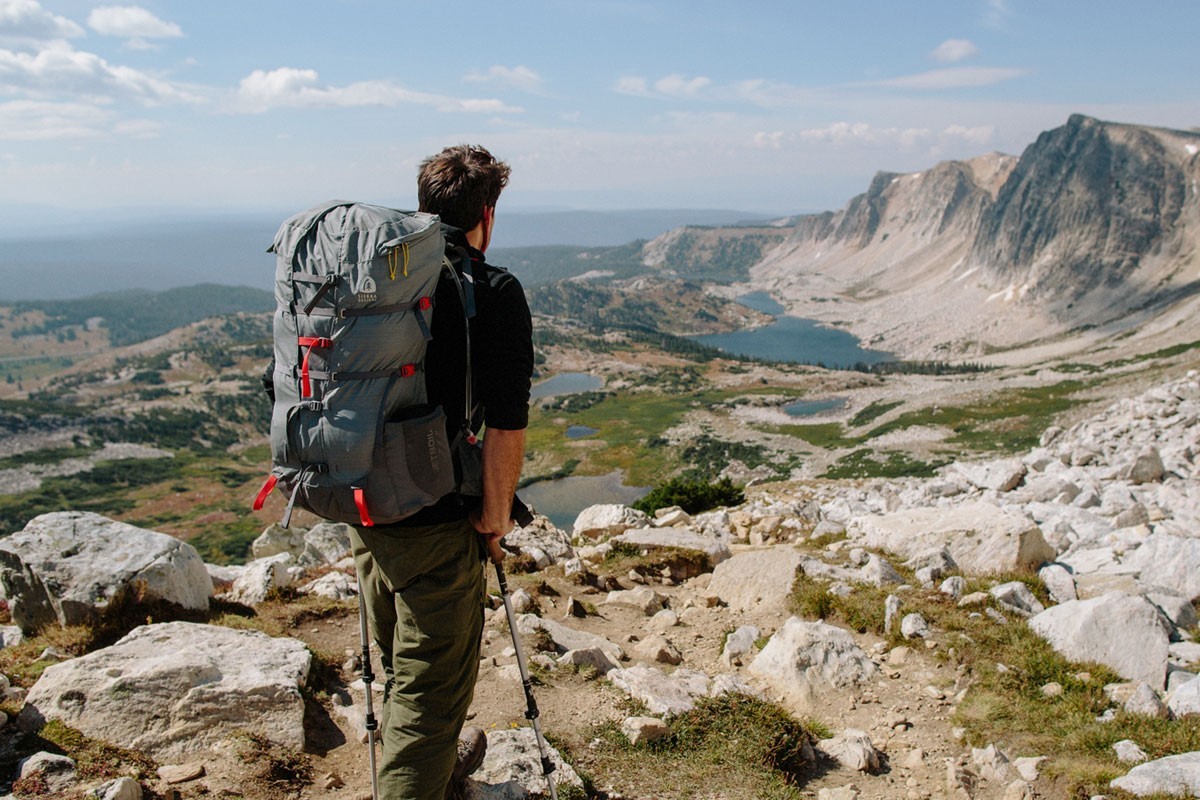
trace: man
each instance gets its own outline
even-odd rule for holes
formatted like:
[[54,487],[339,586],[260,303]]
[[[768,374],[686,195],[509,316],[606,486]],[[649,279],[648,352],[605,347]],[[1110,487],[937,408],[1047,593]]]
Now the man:
[[[514,275],[486,263],[484,255],[491,240],[497,202],[511,169],[481,147],[462,145],[446,149],[421,163],[418,179],[419,210],[438,214],[450,230],[449,241],[465,249],[471,261],[476,313],[470,324],[470,364],[473,377],[474,431],[485,425],[482,448],[482,496],[455,492],[398,524],[355,529],[354,550],[368,612],[370,630],[380,650],[387,680],[382,711],[380,790],[385,800],[440,800],[460,792],[465,778],[481,762],[486,740],[477,728],[458,740],[472,697],[478,668],[486,581],[483,565],[487,556],[500,557],[500,540],[512,529],[512,503],[523,460],[533,359],[531,318],[522,288]],[[480,458],[477,448],[461,446],[466,393],[467,348],[459,289],[444,275],[437,289],[425,377],[430,403],[446,410],[450,440],[458,439],[456,471],[472,458]]]

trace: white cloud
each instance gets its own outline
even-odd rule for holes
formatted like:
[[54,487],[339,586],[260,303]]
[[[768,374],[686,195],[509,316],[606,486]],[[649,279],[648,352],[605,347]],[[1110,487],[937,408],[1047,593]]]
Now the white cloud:
[[615,85],[613,90],[621,94],[651,98],[697,98],[712,84],[708,77],[698,76],[690,79],[680,74],[671,74],[657,80],[651,85],[647,78],[639,76],[622,76]]
[[53,14],[43,9],[36,0],[0,0],[0,42],[14,44],[80,37],[85,35],[83,28],[67,18]]
[[23,94],[37,98],[43,98],[57,94],[67,94],[79,97],[111,99],[128,98],[151,104],[177,102],[199,102],[198,96],[169,82],[132,68],[113,64],[94,54],[76,50],[63,40],[50,43],[35,53],[23,53],[0,49],[0,94]]
[[159,38],[178,38],[184,35],[179,25],[162,20],[146,9],[135,6],[102,6],[91,11],[88,18],[88,27],[102,35],[141,41]]
[[1028,74],[1027,70],[1016,68],[982,67],[950,67],[902,77],[867,83],[863,85],[903,89],[932,90],[971,88],[996,84]]
[[107,135],[113,116],[112,112],[94,105],[79,103],[59,103],[22,100],[0,103],[0,140],[38,141],[95,138]]
[[989,27],[998,28],[1003,27],[1012,13],[1007,4],[1007,0],[986,0],[987,9],[983,19],[984,24]]
[[269,71],[257,70],[240,81],[232,110],[248,113],[260,113],[276,108],[312,108],[417,105],[430,107],[442,112],[493,113],[517,113],[524,109],[508,105],[497,99],[459,98],[413,91],[393,83],[380,80],[359,82],[340,87],[323,85],[316,70],[284,67]]
[[614,87],[614,91],[621,94],[646,97],[651,96],[646,78],[638,76],[624,76],[619,78]]
[[780,150],[785,136],[784,131],[777,131],[769,132],[761,131],[754,134],[753,141],[754,148],[765,149]]
[[930,56],[935,60],[941,63],[955,63],[977,55],[979,51],[978,47],[971,41],[963,39],[950,39],[943,42],[931,52]]
[[485,73],[476,72],[468,74],[464,79],[471,82],[490,83],[497,83],[535,94],[543,89],[543,80],[537,72],[523,65],[508,67],[500,65],[494,65]]

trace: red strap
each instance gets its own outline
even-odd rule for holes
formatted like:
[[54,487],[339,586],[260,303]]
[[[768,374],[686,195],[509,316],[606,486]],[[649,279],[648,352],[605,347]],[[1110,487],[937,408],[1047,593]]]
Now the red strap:
[[252,507],[254,511],[258,511],[262,509],[266,499],[277,484],[278,478],[274,475],[270,475],[267,479],[257,495],[255,499]]
[[428,310],[432,307],[432,302],[431,298],[427,297],[422,297],[418,299],[417,306],[421,311]]
[[354,500],[359,512],[361,524],[365,527],[373,527],[374,523],[369,514],[365,498],[364,490],[361,488],[354,488],[353,491]]
[[416,372],[416,364],[405,364],[400,367],[399,371],[400,377],[412,377]]
[[333,342],[330,338],[312,337],[303,337],[298,337],[298,344],[306,348],[301,368],[301,397],[306,398],[311,397],[311,386],[309,378],[309,358],[313,347],[326,348],[332,347]]

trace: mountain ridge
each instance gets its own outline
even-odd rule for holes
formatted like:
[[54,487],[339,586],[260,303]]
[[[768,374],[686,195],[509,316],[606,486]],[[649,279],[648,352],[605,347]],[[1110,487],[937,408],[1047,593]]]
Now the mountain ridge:
[[[1180,336],[1200,336],[1181,306],[1193,307],[1200,287],[1196,280],[1200,237],[1200,133],[1109,122],[1073,114],[1065,125],[1042,134],[1018,157],[993,152],[964,161],[946,161],[918,173],[877,173],[866,190],[840,210],[787,218],[780,223],[786,235],[768,245],[741,285],[722,291],[769,290],[794,314],[843,325],[870,344],[914,358],[972,357],[1101,329],[1104,336],[1137,333],[1156,320]],[[660,269],[681,255],[670,248],[682,235],[673,231],[644,248],[644,262]],[[738,229],[709,230],[691,246],[695,260]],[[1099,333],[1077,343],[1097,343]]]

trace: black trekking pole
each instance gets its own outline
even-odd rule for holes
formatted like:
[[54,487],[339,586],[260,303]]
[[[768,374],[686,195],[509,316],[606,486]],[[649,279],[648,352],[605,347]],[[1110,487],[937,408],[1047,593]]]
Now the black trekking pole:
[[[492,550],[491,558],[493,562],[506,615],[515,651],[526,702],[525,716],[531,723],[540,756],[543,775],[549,789],[551,800],[558,800],[555,784],[552,778],[554,766],[548,754],[548,747],[542,732],[539,718],[540,714],[532,690],[532,683],[510,598],[508,586],[502,565],[503,552],[497,544]],[[533,518],[528,509],[518,498],[514,498],[513,518],[522,526],[530,524]]]
[[379,800],[378,777],[376,760],[375,735],[377,724],[373,708],[373,684],[374,676],[372,672],[365,602],[360,576],[358,576],[356,566],[356,575],[359,599],[362,675],[366,707],[365,726],[368,738],[372,796],[372,800]]

